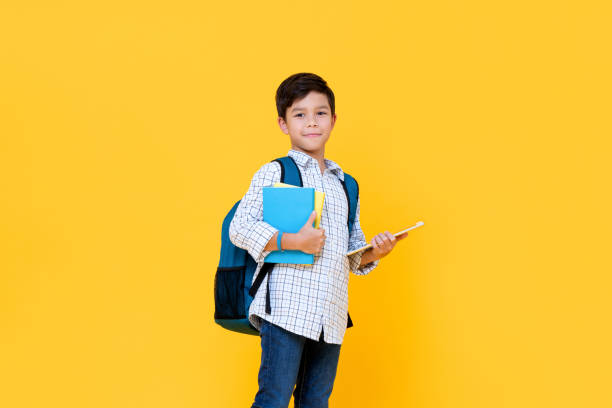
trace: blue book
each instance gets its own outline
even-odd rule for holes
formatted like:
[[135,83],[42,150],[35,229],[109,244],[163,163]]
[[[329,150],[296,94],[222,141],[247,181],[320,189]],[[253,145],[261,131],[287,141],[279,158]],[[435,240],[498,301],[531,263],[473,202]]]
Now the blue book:
[[[263,187],[263,220],[284,233],[297,233],[305,225],[314,209],[315,197],[315,189],[306,187],[294,187],[290,188],[278,187]],[[314,255],[297,250],[290,250],[280,251],[276,250],[269,253],[264,259],[265,262],[272,263],[314,264]]]

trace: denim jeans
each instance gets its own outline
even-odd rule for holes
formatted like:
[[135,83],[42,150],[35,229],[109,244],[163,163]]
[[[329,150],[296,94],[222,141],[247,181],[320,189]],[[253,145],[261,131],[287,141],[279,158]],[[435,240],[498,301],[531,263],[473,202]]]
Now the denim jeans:
[[322,341],[323,332],[318,342],[290,332],[263,319],[260,331],[262,352],[260,369],[258,377],[259,389],[251,408],[287,408],[293,391],[295,408],[327,408],[335,379],[341,345],[335,344],[329,344]]

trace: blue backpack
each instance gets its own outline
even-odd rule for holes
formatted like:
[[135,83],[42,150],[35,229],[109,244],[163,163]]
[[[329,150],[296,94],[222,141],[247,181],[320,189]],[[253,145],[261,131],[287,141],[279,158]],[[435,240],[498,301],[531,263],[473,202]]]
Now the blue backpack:
[[[216,323],[229,330],[252,335],[259,335],[259,331],[248,321],[248,313],[250,305],[265,276],[271,272],[275,264],[271,263],[264,263],[254,282],[251,284],[257,264],[250,254],[245,250],[234,245],[229,239],[229,227],[241,199],[234,205],[225,217],[222,225],[221,248],[220,259],[215,278],[214,288],[215,306],[214,318]],[[343,185],[349,206],[348,219],[347,221],[350,235],[355,218],[359,192],[359,187],[355,179],[345,172]],[[301,187],[303,186],[300,172],[294,160],[288,156],[273,160],[281,165],[281,182]],[[271,314],[269,284],[266,288],[266,313]],[[347,328],[354,326],[349,315],[348,315]]]

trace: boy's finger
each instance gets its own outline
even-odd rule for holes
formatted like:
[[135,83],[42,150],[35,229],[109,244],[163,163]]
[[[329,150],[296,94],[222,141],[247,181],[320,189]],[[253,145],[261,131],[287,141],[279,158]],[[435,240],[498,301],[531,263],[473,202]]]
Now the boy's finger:
[[317,214],[316,211],[313,211],[310,215],[308,220],[307,223],[311,223],[314,222],[315,219]]

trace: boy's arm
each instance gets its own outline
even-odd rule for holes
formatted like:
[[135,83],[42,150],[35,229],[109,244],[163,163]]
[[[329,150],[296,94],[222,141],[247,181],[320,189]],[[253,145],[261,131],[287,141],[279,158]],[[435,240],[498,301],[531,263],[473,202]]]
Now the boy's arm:
[[[264,258],[273,250],[270,246],[266,247],[279,230],[268,223],[263,221],[263,197],[262,188],[273,184],[280,181],[281,175],[280,163],[276,162],[270,162],[263,165],[254,175],[248,190],[238,206],[229,227],[229,231],[230,241],[236,246],[246,250],[253,258],[258,263],[263,262]],[[285,238],[283,235],[281,243],[285,243]],[[275,240],[273,245],[276,246]]]
[[[300,239],[298,233],[290,233],[284,232],[281,238],[281,246],[283,250],[301,250],[302,248]],[[279,250],[277,243],[278,233],[279,232],[275,232],[273,236],[267,244],[263,250],[270,251],[275,251]]]
[[[358,252],[349,256],[348,255],[350,270],[357,275],[366,275],[379,265],[379,260],[372,257],[371,250],[367,250]],[[347,253],[353,250],[364,246],[368,244],[366,241],[365,236],[360,226],[360,196],[357,202],[356,214],[352,231],[349,238],[349,247]]]
[[363,266],[371,262],[373,262],[380,259],[373,252],[373,250],[374,249],[370,248],[364,251],[363,252],[362,257],[360,261],[360,266]]

